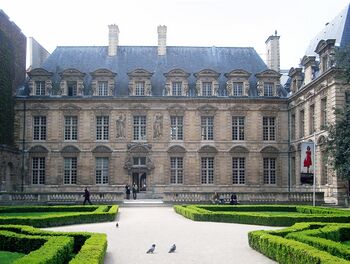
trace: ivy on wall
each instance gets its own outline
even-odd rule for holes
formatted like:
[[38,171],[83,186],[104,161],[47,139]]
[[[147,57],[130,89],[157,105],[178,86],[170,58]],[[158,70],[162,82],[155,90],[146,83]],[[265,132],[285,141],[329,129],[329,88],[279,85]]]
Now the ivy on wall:
[[10,145],[14,145],[14,99],[12,95],[12,86],[14,78],[15,60],[15,55],[13,51],[13,47],[11,43],[4,33],[5,32],[0,31],[0,91],[0,144]]

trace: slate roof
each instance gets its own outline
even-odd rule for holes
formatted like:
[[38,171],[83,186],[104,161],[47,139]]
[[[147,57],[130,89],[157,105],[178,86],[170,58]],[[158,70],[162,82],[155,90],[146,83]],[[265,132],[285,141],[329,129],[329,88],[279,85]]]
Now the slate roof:
[[82,72],[87,73],[85,81],[88,84],[91,78],[89,73],[101,68],[106,68],[117,74],[116,79],[116,83],[115,96],[128,96],[128,83],[129,79],[127,73],[140,68],[155,74],[151,77],[152,87],[152,94],[155,96],[160,96],[164,94],[165,83],[166,79],[163,74],[168,72],[173,69],[178,68],[183,70],[191,74],[188,80],[190,91],[194,91],[196,79],[193,74],[204,69],[211,69],[221,73],[219,80],[219,94],[224,96],[227,78],[223,75],[235,69],[242,69],[252,73],[250,79],[251,87],[250,96],[256,96],[256,79],[254,75],[267,69],[266,65],[254,49],[249,47],[245,48],[235,47],[197,47],[175,46],[167,46],[165,56],[158,56],[157,51],[157,46],[118,46],[118,51],[116,56],[108,57],[108,47],[104,46],[58,46],[41,67],[55,74],[58,79],[58,72],[68,68],[75,68]]
[[310,42],[307,48],[305,55],[310,56],[318,56],[314,51],[320,40],[335,39],[336,41],[335,46],[342,47],[346,47],[344,46],[350,45],[350,4],[348,4],[334,19],[325,26],[323,30],[316,35]]

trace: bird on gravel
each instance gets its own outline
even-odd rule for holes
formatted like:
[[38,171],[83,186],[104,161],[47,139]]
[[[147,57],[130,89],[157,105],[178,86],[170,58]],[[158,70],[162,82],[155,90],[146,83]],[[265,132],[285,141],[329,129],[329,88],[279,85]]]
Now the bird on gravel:
[[154,244],[153,243],[150,249],[147,249],[149,250],[145,253],[149,254],[150,253],[154,253],[154,252],[156,245]]
[[119,226],[118,221],[116,224],[117,229]]
[[170,249],[168,253],[174,253],[176,249],[176,245],[174,244],[173,244]]

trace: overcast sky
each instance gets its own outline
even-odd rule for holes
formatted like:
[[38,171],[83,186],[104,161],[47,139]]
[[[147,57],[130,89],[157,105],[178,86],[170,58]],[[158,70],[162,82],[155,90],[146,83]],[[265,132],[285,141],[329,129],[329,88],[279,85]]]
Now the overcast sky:
[[57,46],[104,46],[108,45],[108,24],[117,24],[120,30],[119,45],[136,45],[153,46],[157,45],[157,25],[167,25],[167,46],[197,46],[254,47],[261,57],[265,60],[265,42],[268,36],[273,34],[276,29],[280,35],[281,59],[281,69],[287,69],[297,66],[305,51],[309,42],[324,26],[349,4],[349,0],[212,0],[66,0],[54,1],[50,0],[0,0],[0,7],[22,30],[27,37],[33,37],[51,53]]

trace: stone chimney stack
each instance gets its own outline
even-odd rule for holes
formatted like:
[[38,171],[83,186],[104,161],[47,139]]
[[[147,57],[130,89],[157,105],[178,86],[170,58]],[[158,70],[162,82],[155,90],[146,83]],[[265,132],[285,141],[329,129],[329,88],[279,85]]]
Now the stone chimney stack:
[[280,36],[277,35],[277,30],[276,30],[274,35],[269,36],[267,40],[265,42],[266,46],[266,50],[267,54],[266,60],[268,68],[274,70],[278,72],[280,72],[280,47],[279,40]]
[[166,36],[167,28],[164,24],[163,26],[159,25],[157,29],[158,33],[158,55],[161,56],[166,55]]
[[111,56],[115,56],[117,55],[117,51],[119,36],[119,29],[117,25],[113,24],[112,24],[108,26],[109,28],[109,38],[108,55]]

